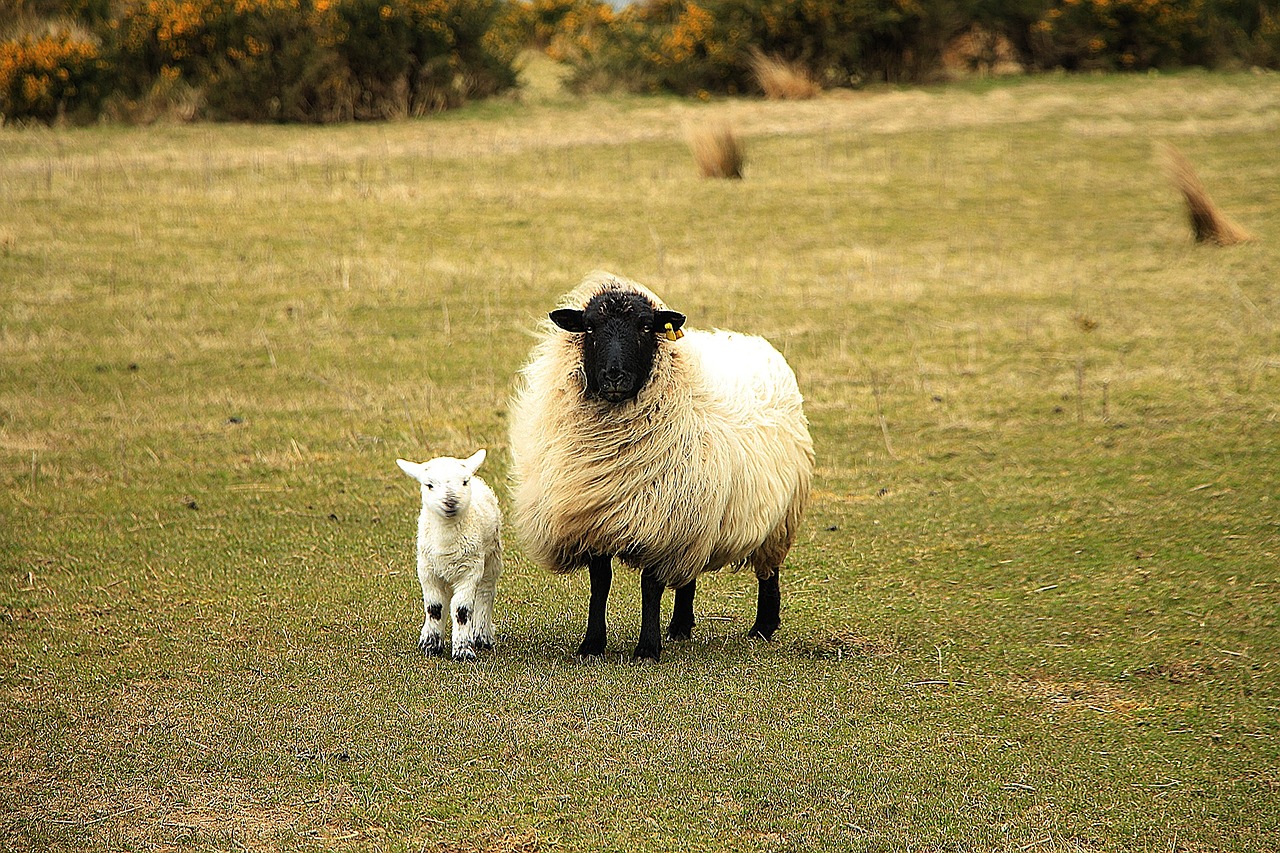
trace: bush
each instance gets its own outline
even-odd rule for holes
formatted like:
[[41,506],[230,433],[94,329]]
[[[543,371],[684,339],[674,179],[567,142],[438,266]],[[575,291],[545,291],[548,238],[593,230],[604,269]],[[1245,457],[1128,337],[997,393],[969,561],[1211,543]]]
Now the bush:
[[568,57],[580,88],[585,81],[611,80],[616,87],[641,91],[664,90],[685,94],[732,93],[760,90],[750,62],[753,54],[763,53],[792,66],[809,69],[821,85],[845,85],[867,78],[892,81],[925,80],[936,70],[942,49],[971,19],[961,12],[961,0],[842,0],[798,2],[787,0],[654,0],[625,8],[608,22],[602,38],[579,39],[582,49]]
[[1204,62],[1208,57],[1209,30],[1204,0],[1055,0],[1032,27],[1031,47],[1034,61],[1039,67],[1060,67],[1070,70],[1139,70]]
[[66,29],[40,36],[25,35],[0,43],[0,122],[35,121],[50,123],[64,117],[76,120],[88,120],[96,116],[102,97],[107,68],[94,41]]
[[495,94],[515,85],[515,49],[489,38],[501,7],[496,0],[176,0],[140,0],[126,9],[112,27],[119,83],[124,90],[139,97],[161,76],[175,74],[201,90],[211,117],[250,120],[319,121],[397,117],[457,106],[471,98]]

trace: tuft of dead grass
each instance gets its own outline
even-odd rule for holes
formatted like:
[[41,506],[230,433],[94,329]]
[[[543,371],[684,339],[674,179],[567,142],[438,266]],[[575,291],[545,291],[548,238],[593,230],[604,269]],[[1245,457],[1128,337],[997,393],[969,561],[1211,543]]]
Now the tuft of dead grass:
[[789,62],[779,57],[766,54],[758,48],[753,48],[749,56],[749,61],[752,72],[767,98],[771,100],[809,100],[820,94],[822,90],[821,86],[808,69],[796,62]]
[[1221,246],[1228,246],[1250,241],[1254,239],[1252,234],[1227,216],[1211,199],[1189,160],[1172,144],[1165,143],[1160,146],[1160,155],[1167,173],[1185,201],[1196,241],[1212,243]]
[[742,179],[743,175],[742,171],[745,161],[745,153],[742,145],[729,126],[716,126],[711,128],[695,130],[689,136],[689,146],[702,177],[715,178]]

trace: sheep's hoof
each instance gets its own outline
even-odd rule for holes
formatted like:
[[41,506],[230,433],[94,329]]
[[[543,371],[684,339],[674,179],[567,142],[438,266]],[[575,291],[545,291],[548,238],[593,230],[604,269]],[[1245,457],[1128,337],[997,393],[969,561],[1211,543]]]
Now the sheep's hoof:
[[773,635],[778,626],[763,626],[759,624],[754,624],[747,634],[748,639],[761,639],[772,642]]
[[443,653],[442,641],[440,635],[434,635],[419,638],[418,647],[420,651],[427,655],[435,655]]
[[687,641],[692,639],[692,626],[684,627],[671,626],[668,630],[667,635],[667,639],[673,641]]
[[638,646],[635,651],[632,660],[633,664],[655,664],[659,662],[660,654],[660,647],[654,647]]
[[577,652],[577,657],[582,658],[600,658],[605,654],[606,646],[605,638],[602,637],[598,638],[588,638],[583,640]]

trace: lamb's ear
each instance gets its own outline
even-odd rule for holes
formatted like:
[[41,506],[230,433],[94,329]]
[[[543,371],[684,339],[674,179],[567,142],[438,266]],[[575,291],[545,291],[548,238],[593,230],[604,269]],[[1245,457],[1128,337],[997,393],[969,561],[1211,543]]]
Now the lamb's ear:
[[683,336],[681,329],[686,320],[686,316],[678,312],[663,309],[655,312],[654,321],[654,329],[656,333],[674,341]]
[[397,459],[398,466],[408,475],[419,482],[423,482],[423,467],[420,463],[416,463],[401,459]]
[[464,467],[473,475],[484,461],[486,457],[486,449],[480,449],[474,454],[463,461]]
[[548,315],[553,323],[560,328],[571,333],[584,333],[586,329],[583,310],[566,308],[553,311]]

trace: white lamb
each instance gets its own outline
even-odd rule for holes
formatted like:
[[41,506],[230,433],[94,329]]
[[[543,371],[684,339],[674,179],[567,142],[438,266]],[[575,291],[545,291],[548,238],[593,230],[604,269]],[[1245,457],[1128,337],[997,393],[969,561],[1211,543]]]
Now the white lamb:
[[677,590],[668,638],[688,638],[694,625],[693,599],[699,574],[726,566],[749,565],[759,580],[756,618],[749,635],[771,640],[780,620],[779,568],[793,543],[810,493],[814,455],[795,375],[781,354],[762,338],[722,331],[682,330],[686,318],[636,282],[604,272],[593,274],[562,300],[522,373],[523,382],[512,405],[510,433],[515,520],[528,556],[557,573],[590,568],[591,596],[586,633],[578,654],[597,657],[606,650],[605,614],[614,557],[641,571],[641,628],[635,658],[657,660],[661,649],[659,610],[664,588]]
[[421,484],[422,503],[417,532],[417,570],[422,589],[425,616],[418,645],[427,654],[443,653],[441,622],[446,605],[452,618],[452,657],[456,660],[476,660],[476,650],[493,647],[492,613],[497,581],[502,570],[501,515],[496,496],[483,480],[473,474],[487,456],[483,448],[465,460],[442,456],[421,464],[398,459],[398,466]]

